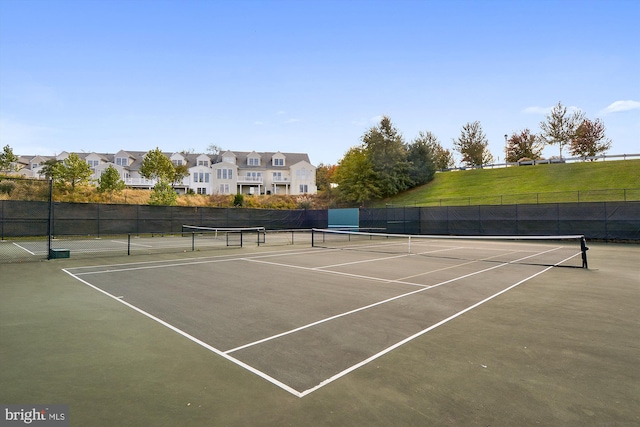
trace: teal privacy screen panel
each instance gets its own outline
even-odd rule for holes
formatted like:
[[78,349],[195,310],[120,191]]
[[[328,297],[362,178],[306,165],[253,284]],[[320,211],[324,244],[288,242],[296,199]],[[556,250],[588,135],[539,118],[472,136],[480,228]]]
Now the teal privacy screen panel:
[[357,230],[359,227],[359,208],[349,208],[345,209],[328,209],[328,227],[331,228],[338,229]]

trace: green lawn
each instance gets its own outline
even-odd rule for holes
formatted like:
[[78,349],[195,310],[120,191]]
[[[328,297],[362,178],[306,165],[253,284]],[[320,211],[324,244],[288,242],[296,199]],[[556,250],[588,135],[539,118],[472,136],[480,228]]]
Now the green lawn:
[[430,183],[376,203],[378,205],[390,204],[407,205],[460,205],[534,203],[640,200],[640,160],[549,164],[490,169],[480,169],[437,173],[435,179]]

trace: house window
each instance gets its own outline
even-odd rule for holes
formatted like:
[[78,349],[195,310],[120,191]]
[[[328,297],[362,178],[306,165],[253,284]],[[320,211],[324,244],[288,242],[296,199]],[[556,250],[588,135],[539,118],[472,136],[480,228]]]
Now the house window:
[[220,184],[219,188],[219,192],[222,194],[230,194],[229,185],[230,184]]
[[206,189],[207,188],[197,188],[197,194],[199,194],[206,195],[207,194]]
[[194,174],[194,181],[197,182],[204,182],[208,183],[210,179],[209,175],[211,175],[209,173],[197,172],[195,173]]
[[33,163],[31,167],[32,170],[34,170],[38,168],[39,164],[37,163]]
[[273,165],[276,166],[284,166],[284,159],[282,158],[274,158],[273,161]]
[[233,179],[233,170],[231,169],[218,169],[217,172],[217,179]]
[[247,172],[246,175],[246,179],[247,181],[256,182],[262,182],[262,172]]
[[198,160],[198,166],[203,166],[208,167],[209,165],[209,161],[207,160]]
[[181,166],[183,164],[183,160],[172,160],[173,165],[176,166]]
[[99,165],[99,161],[97,160],[89,160],[87,161],[90,167],[93,168],[97,167]]
[[299,187],[300,191],[298,192],[303,193],[308,193],[308,185],[304,184],[301,184]]
[[128,158],[116,158],[116,165],[123,166],[128,166]]
[[298,180],[309,180],[311,176],[311,172],[310,170],[308,171],[304,169],[300,169],[296,171],[296,176]]
[[280,172],[273,172],[273,181],[282,181],[282,173]]
[[248,165],[251,166],[259,166],[260,164],[260,159],[258,158],[249,158],[248,161]]

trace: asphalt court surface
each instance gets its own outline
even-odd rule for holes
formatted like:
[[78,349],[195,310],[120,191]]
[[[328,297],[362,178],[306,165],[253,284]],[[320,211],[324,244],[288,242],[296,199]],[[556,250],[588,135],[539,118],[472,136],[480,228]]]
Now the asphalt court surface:
[[[65,271],[80,280],[180,331],[197,342],[292,393],[301,397],[441,324],[546,271],[548,266],[426,257],[418,255],[373,253],[313,248],[313,249],[244,251],[232,254],[183,260],[72,268]],[[575,275],[583,271],[575,268]]]

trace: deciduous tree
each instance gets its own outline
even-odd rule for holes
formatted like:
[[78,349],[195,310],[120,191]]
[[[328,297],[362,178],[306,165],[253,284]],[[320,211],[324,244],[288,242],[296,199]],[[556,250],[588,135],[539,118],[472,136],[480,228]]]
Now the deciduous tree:
[[327,165],[320,163],[316,169],[316,184],[319,191],[329,191],[331,188],[331,183],[333,182],[335,170],[337,169],[337,165]]
[[605,126],[599,118],[594,121],[585,118],[576,130],[575,134],[570,143],[570,151],[573,156],[592,157],[605,152],[611,148],[612,141],[605,136]]
[[377,185],[376,174],[363,147],[352,147],[344,156],[340,162],[335,173],[335,177],[340,195],[344,200],[362,203],[379,196],[380,192]]
[[98,180],[98,185],[97,190],[101,193],[112,193],[121,191],[125,188],[125,184],[120,175],[119,171],[111,164],[102,174]]
[[177,194],[170,184],[166,181],[160,180],[154,187],[151,193],[149,201],[149,205],[175,205],[177,202]]
[[455,165],[455,161],[453,155],[449,149],[446,149],[441,146],[436,147],[435,159],[436,163],[436,170],[445,170],[453,168]]
[[176,170],[170,159],[158,148],[148,152],[143,159],[140,169],[140,174],[147,179],[155,180],[157,181],[152,191],[149,204],[156,205],[175,205],[177,200],[177,194],[170,184],[176,181]]
[[181,182],[182,182],[183,178],[189,176],[189,166],[186,164],[182,164],[180,165],[174,166],[174,171],[171,183],[173,184],[177,184]]
[[170,159],[158,148],[148,151],[143,160],[139,171],[142,176],[147,179],[154,180],[163,181],[168,183],[173,182],[175,174],[175,169]]
[[68,157],[54,166],[54,179],[57,179],[59,184],[65,185],[70,184],[72,193],[75,192],[76,186],[86,184],[88,183],[92,173],[91,167],[86,161],[82,159],[75,153],[71,153]]
[[540,159],[544,145],[537,135],[531,133],[528,128],[518,132],[514,132],[507,140],[506,162],[516,162],[523,158],[527,158],[533,160]]
[[468,166],[481,166],[493,162],[493,157],[488,148],[488,141],[483,131],[479,121],[466,123],[462,128],[460,137],[453,140],[454,149],[460,153],[462,157],[462,163]]
[[560,154],[560,158],[562,158],[563,147],[571,141],[574,137],[577,129],[584,119],[584,113],[579,110],[569,114],[567,107],[563,106],[561,102],[559,102],[546,117],[545,121],[540,122],[541,133],[539,135],[542,141],[546,144],[551,145],[558,144]]

